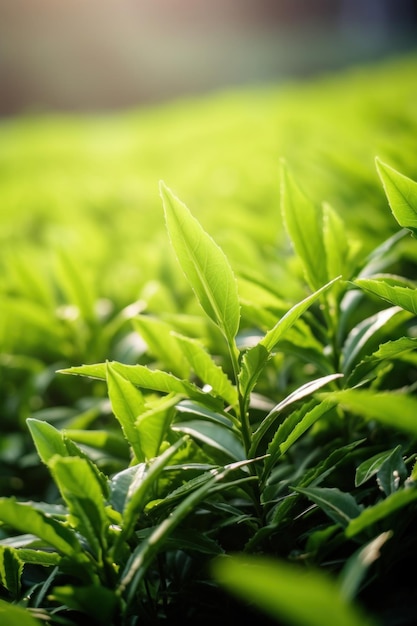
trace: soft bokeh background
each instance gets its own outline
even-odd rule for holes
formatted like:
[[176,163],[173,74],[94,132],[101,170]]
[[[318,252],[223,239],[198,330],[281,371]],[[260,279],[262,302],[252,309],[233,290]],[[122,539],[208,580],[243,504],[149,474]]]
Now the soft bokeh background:
[[414,47],[416,43],[417,2],[409,0],[89,0],[0,0],[0,115],[55,110],[78,111],[98,111],[132,107],[236,85],[253,84],[309,75],[402,52]]

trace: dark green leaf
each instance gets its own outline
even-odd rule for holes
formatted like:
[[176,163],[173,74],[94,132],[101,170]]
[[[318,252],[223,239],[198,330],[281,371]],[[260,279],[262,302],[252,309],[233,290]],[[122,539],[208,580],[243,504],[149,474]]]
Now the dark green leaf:
[[412,488],[402,489],[391,494],[385,499],[370,507],[368,507],[357,517],[351,520],[345,530],[346,537],[352,537],[365,530],[403,508],[417,500],[417,489]]
[[319,507],[335,522],[346,528],[352,519],[356,518],[361,513],[362,509],[357,503],[350,493],[345,493],[336,488],[308,488],[294,487],[295,491],[304,495]]
[[109,589],[102,586],[91,585],[80,587],[68,585],[54,587],[51,597],[53,600],[73,609],[89,616],[93,619],[95,623],[106,626],[113,621],[113,617],[118,603],[117,595]]

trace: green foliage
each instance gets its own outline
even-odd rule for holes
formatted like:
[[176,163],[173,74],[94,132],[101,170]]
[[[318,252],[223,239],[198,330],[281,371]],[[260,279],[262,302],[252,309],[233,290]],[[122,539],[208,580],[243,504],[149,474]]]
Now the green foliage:
[[263,557],[234,556],[230,558],[221,558],[214,563],[215,575],[226,587],[243,598],[250,600],[277,619],[284,619],[285,623],[300,624],[307,626],[332,626],[336,615],[339,624],[346,626],[370,625],[375,623],[357,608],[351,606],[343,595],[339,586],[329,578],[321,573],[309,571],[297,566]]
[[[0,499],[0,615],[9,610],[10,623],[95,624],[126,626],[172,622],[268,620],[303,626],[334,624],[379,624],[414,623],[417,611],[413,593],[403,601],[409,563],[414,562],[417,550],[413,522],[417,505],[415,400],[416,288],[411,274],[417,263],[415,232],[416,183],[378,158],[377,171],[367,174],[364,165],[332,153],[319,204],[314,197],[321,185],[298,164],[290,146],[280,169],[281,216],[270,196],[246,181],[249,164],[242,165],[240,197],[234,200],[224,185],[234,177],[217,169],[216,210],[196,215],[161,181],[162,206],[155,212],[151,203],[142,222],[126,209],[128,227],[104,206],[94,205],[80,227],[93,244],[81,254],[73,231],[64,229],[64,215],[39,233],[40,245],[60,227],[72,241],[53,252],[51,268],[33,241],[12,267],[2,294],[6,316],[2,323],[5,351],[2,356],[5,442],[0,448],[0,463],[9,471],[6,492]],[[361,112],[353,107],[359,135],[370,151],[389,140],[368,130],[370,103],[363,95]],[[321,98],[310,85],[311,106],[326,106],[334,85],[320,83]],[[99,222],[108,213],[112,235],[108,257]],[[372,246],[360,213],[367,204],[376,235]],[[142,113],[147,123],[153,122],[170,138],[160,111]],[[346,77],[347,94],[354,83],[362,89],[369,78]],[[261,114],[277,103],[269,92],[259,104]],[[332,197],[344,180],[356,189],[348,194]],[[164,179],[176,180],[163,160],[157,162]],[[417,122],[408,110],[399,119],[408,127]],[[207,203],[190,181],[189,196]],[[296,119],[284,106],[279,122]],[[396,126],[385,108],[378,113],[385,120]],[[231,154],[229,165],[248,155]],[[181,107],[172,113],[175,123],[181,115]],[[400,228],[392,233],[392,215]],[[375,71],[374,91],[381,79]],[[13,488],[28,479],[25,489]],[[404,138],[399,121],[396,135]],[[135,253],[126,253],[133,240]],[[226,110],[228,99],[218,96]],[[123,180],[120,169],[113,180]],[[33,252],[33,264],[24,256]]]

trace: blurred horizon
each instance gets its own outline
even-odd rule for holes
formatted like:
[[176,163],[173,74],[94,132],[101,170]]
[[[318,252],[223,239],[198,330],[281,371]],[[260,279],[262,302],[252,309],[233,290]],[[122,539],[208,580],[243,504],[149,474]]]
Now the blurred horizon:
[[97,0],[0,0],[0,116],[42,112],[104,112],[133,108],[227,88],[277,82],[315,75],[377,60],[417,49],[417,2],[412,0],[310,0],[227,0],[153,0],[123,0],[118,3],[104,3]]

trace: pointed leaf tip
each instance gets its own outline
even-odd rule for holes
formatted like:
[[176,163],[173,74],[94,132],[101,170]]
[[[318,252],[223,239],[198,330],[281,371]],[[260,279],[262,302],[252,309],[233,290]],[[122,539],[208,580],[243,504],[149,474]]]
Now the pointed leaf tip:
[[399,225],[412,231],[415,237],[417,233],[417,182],[406,176],[384,162],[377,156],[375,160],[378,174],[380,178],[392,212],[394,217]]
[[240,318],[240,309],[236,279],[224,253],[191,213],[185,204],[176,197],[166,186],[162,186],[162,199],[168,233],[174,250],[180,265],[203,309],[210,318],[223,332],[229,342],[233,342],[239,326]]

